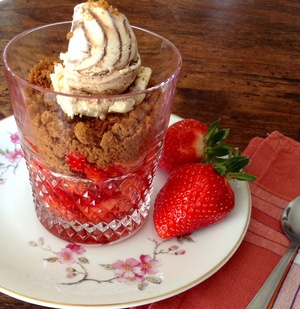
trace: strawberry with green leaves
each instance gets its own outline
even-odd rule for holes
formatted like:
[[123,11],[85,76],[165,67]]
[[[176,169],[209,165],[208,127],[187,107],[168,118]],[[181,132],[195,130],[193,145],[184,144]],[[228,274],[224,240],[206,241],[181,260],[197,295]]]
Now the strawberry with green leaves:
[[212,163],[216,158],[228,155],[232,151],[233,147],[228,144],[224,141],[230,131],[227,129],[223,129],[219,130],[218,127],[220,123],[220,120],[215,121],[209,128],[201,122],[194,119],[185,119],[171,125],[168,129],[165,136],[164,145],[161,158],[159,162],[159,166],[170,173],[177,167],[185,163],[200,162]]
[[231,211],[234,207],[235,200],[234,193],[229,182],[230,179],[235,179],[249,181],[255,181],[254,177],[248,174],[243,173],[242,169],[250,162],[248,157],[240,156],[236,153],[232,158],[220,160],[220,163],[213,164],[195,163],[187,163],[180,166],[171,174],[164,186],[157,195],[154,205],[154,223],[156,231],[161,238],[169,238],[176,237],[191,233],[193,231],[215,223],[225,218]]

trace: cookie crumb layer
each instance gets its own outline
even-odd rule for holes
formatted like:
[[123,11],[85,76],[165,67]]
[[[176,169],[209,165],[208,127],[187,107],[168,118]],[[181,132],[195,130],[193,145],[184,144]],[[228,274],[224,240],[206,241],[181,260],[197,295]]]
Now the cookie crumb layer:
[[[76,116],[72,119],[65,114],[57,103],[56,99],[53,95],[30,88],[26,89],[27,104],[32,130],[30,139],[35,142],[35,146],[47,165],[54,171],[72,175],[66,160],[67,153],[80,153],[86,157],[89,162],[97,164],[98,167],[104,169],[116,164],[124,167],[133,166],[139,161],[143,161],[145,153],[149,147],[149,141],[153,139],[153,134],[157,134],[154,129],[158,120],[158,113],[159,107],[156,103],[159,99],[160,93],[151,93],[146,96],[142,103],[132,111],[124,114],[110,114],[103,120],[98,118],[82,116],[82,117]],[[46,72],[44,69],[50,65],[35,66],[31,74],[31,82],[39,86],[44,85],[49,86],[46,81],[43,85],[44,76],[49,76],[50,72]],[[43,71],[38,73],[39,66]]]

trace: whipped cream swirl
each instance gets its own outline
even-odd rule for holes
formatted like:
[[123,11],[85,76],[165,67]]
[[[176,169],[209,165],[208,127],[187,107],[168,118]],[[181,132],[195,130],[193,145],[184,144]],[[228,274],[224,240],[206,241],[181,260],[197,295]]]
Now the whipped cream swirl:
[[[148,82],[151,74],[146,76],[144,68],[141,71],[141,61],[135,35],[126,17],[110,6],[108,6],[106,1],[89,1],[86,3],[82,3],[75,6],[72,24],[69,36],[69,40],[68,51],[59,55],[64,64],[56,64],[55,71],[51,76],[52,83],[55,91],[63,93],[82,95],[120,94],[125,92],[141,72]],[[120,108],[113,102],[115,108],[110,108],[111,104],[107,102],[104,104],[109,106],[96,106],[102,102],[94,102],[89,111],[89,100],[77,99],[68,97],[58,96],[58,103],[67,114],[72,117],[76,114],[104,118],[109,111],[128,112],[134,108],[135,102],[120,102]],[[102,110],[96,113],[95,109]]]

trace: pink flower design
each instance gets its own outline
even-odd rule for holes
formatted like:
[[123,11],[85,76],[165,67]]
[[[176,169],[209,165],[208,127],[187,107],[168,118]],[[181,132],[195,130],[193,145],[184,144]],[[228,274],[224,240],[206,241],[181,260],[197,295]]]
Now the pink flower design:
[[19,161],[23,158],[24,158],[24,154],[22,150],[20,149],[16,149],[8,153],[5,157],[7,159],[12,163],[15,163]]
[[132,285],[138,283],[144,282],[145,280],[146,279],[142,276],[140,276],[136,274],[132,277],[127,277],[124,273],[124,275],[118,277],[118,281],[121,283],[124,283],[128,285]]
[[38,246],[36,245],[38,244],[34,241],[29,241],[29,245],[32,247]]
[[10,138],[12,143],[15,144],[20,144],[20,138],[18,133],[17,132],[12,134],[11,133]]
[[75,277],[76,275],[76,270],[74,268],[70,267],[68,267],[67,269],[66,267],[67,274],[67,278],[71,279]]
[[142,255],[140,256],[141,264],[141,272],[145,275],[147,274],[152,275],[156,274],[158,272],[157,268],[160,266],[160,262],[157,260],[153,259],[148,255]]
[[126,262],[119,260],[113,264],[117,277],[118,275],[118,280],[120,281],[124,280],[121,278],[133,278],[137,275],[140,275],[141,271],[140,267],[141,265],[141,263],[136,260],[132,258],[130,258],[125,261]]
[[75,256],[74,258],[75,252],[69,248],[63,248],[58,254],[57,252],[57,257],[58,261],[62,264],[67,264],[69,265],[74,263],[75,261]]
[[75,253],[79,255],[80,255],[86,252],[86,249],[85,251],[84,247],[81,246],[76,244],[69,244],[65,247],[67,248],[74,252]]
[[161,262],[155,258],[158,255],[166,254],[173,255],[183,255],[187,252],[176,245],[171,245],[167,247],[158,248],[167,241],[160,241],[152,240],[155,244],[153,255],[145,254],[140,254],[139,259],[129,258],[125,260],[118,260],[113,263],[105,264],[98,264],[106,270],[112,271],[114,273],[109,277],[105,276],[103,279],[91,278],[88,271],[90,261],[82,255],[88,251],[82,246],[77,244],[71,243],[68,244],[58,252],[53,250],[50,246],[46,244],[43,237],[39,237],[37,241],[29,241],[29,245],[32,247],[38,247],[53,254],[53,256],[43,259],[49,263],[58,263],[65,264],[66,278],[73,281],[69,282],[61,283],[67,285],[72,285],[81,283],[87,281],[91,281],[99,283],[110,283],[117,282],[128,285],[135,285],[139,290],[143,291],[150,283],[155,284],[160,284],[163,280],[161,275],[158,275]]

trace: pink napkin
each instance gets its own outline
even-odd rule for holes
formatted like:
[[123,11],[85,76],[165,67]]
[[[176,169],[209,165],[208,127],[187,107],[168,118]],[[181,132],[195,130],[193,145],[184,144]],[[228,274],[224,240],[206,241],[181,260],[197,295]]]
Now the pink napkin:
[[[190,309],[195,308],[242,309],[246,307],[272,271],[290,244],[289,240],[282,231],[280,220],[283,210],[290,201],[300,194],[300,169],[298,168],[300,160],[300,143],[286,137],[276,131],[265,138],[254,138],[243,153],[251,158],[251,164],[246,171],[256,176],[256,182],[250,184],[252,199],[252,213],[249,228],[242,243],[232,258],[215,274],[202,283],[187,291],[168,299],[151,304],[137,307],[139,309]],[[291,308],[289,304],[293,304],[295,308],[300,308],[300,295],[298,296],[300,285],[300,266],[294,263],[283,285],[274,305],[274,308]],[[281,307],[284,302],[285,307]]]

